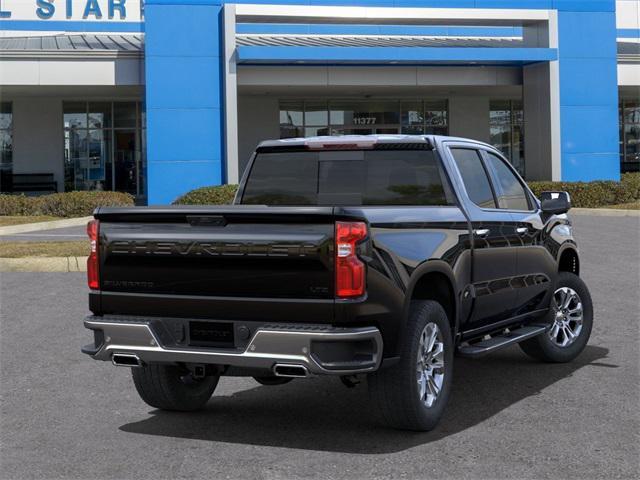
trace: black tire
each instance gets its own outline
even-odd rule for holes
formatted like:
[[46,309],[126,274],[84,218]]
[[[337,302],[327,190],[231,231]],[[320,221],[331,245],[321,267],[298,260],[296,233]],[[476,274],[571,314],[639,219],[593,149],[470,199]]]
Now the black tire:
[[[572,361],[585,349],[590,336],[593,323],[593,309],[592,300],[588,288],[581,278],[571,272],[560,272],[555,289],[555,291],[565,286],[576,292],[582,305],[582,328],[574,341],[564,347],[556,344],[547,332],[538,336],[520,343],[520,348],[528,355],[535,359],[546,362],[563,363]],[[549,323],[554,323],[556,314],[555,303],[552,299],[553,307],[546,318]]]
[[[442,306],[434,301],[414,301],[411,305],[410,315],[401,341],[399,362],[389,367],[368,375],[368,383],[370,398],[386,424],[397,429],[420,431],[430,431],[436,426],[443,414],[450,393],[453,370],[453,342],[449,320]],[[430,407],[420,399],[420,388],[417,381],[418,373],[417,367],[421,336],[429,323],[434,323],[440,331],[443,348],[444,375],[440,391]]]
[[201,379],[194,379],[188,369],[179,366],[154,364],[131,369],[134,383],[139,395],[148,405],[162,410],[183,411],[193,411],[204,407],[213,393],[219,381],[219,375],[205,377]]
[[272,386],[283,385],[288,383],[294,379],[291,377],[264,376],[261,377],[253,377],[255,381],[256,381],[262,385],[268,386]]

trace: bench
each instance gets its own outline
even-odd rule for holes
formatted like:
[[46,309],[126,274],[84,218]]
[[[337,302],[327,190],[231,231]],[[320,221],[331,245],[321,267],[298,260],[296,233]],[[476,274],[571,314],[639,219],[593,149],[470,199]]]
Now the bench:
[[54,179],[54,174],[50,173],[30,173],[28,174],[12,174],[12,182],[11,191],[15,193],[24,192],[22,193],[33,192],[49,192],[53,193],[57,192],[57,183]]

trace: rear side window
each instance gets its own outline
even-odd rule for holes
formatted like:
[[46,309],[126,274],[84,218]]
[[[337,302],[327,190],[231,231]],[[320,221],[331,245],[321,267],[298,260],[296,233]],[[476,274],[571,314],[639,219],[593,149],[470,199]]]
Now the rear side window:
[[484,208],[496,208],[496,204],[487,173],[483,165],[478,151],[473,149],[452,148],[451,152],[462,177],[469,198],[477,205]]
[[499,190],[497,193],[499,208],[503,209],[518,210],[529,210],[530,207],[527,195],[524,188],[520,182],[502,159],[491,153],[486,152],[489,165],[493,170],[498,183]]
[[361,151],[283,152],[257,154],[246,184],[242,200],[243,204],[292,205],[427,205],[442,206],[455,204],[438,158],[433,151],[419,150],[404,150],[400,151],[386,150]]

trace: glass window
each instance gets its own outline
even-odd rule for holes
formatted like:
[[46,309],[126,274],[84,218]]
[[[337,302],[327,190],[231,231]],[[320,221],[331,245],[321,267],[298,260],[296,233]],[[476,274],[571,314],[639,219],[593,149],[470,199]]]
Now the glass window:
[[304,120],[305,118],[305,126],[328,126],[328,108],[326,102],[306,102],[305,105]]
[[10,191],[12,183],[13,164],[12,155],[13,126],[12,119],[12,104],[9,102],[0,102],[0,192]]
[[114,128],[136,128],[136,102],[115,102],[114,105]]
[[9,102],[0,102],[0,129],[12,129],[12,104]]
[[87,128],[87,104],[84,102],[65,102],[63,105],[64,127],[72,129],[81,128]]
[[146,169],[145,152],[140,149],[145,134],[142,103],[137,102],[63,102],[64,128],[65,191],[78,190],[110,190],[125,191],[142,198],[146,195],[145,183]]
[[310,152],[265,153],[257,155],[244,192],[242,204],[297,205],[451,205],[453,201],[445,193],[445,180],[437,158],[432,151],[407,151],[397,152],[385,150],[381,151]]
[[295,138],[304,136],[304,106],[303,102],[280,102],[280,138]]
[[366,205],[451,205],[446,197],[444,187],[445,180],[434,151],[411,151],[396,152],[380,151],[366,152],[365,156],[367,160],[365,196],[362,203]]
[[448,125],[447,113],[448,113],[447,100],[443,100],[439,101],[425,101],[425,122],[427,126],[434,127],[443,127]]
[[524,175],[525,169],[524,146],[524,114],[522,101],[518,100],[490,100],[490,143],[504,154],[509,161],[520,174]]
[[488,177],[477,150],[469,149],[453,148],[451,152],[453,156],[464,183],[466,191],[470,199],[477,205],[484,208],[496,208],[496,204]]
[[422,102],[415,101],[417,102],[401,102],[401,121],[403,126],[423,126],[425,121],[424,116],[424,106]]
[[89,103],[89,111],[88,120],[89,128],[107,128],[112,126],[111,121],[111,103],[103,102],[101,103]]
[[620,105],[620,149],[621,169],[622,173],[640,171],[640,101],[624,99]]
[[314,152],[288,153],[277,153],[259,154],[254,161],[243,196],[243,204],[290,205],[315,205],[317,194],[318,160],[318,153]]
[[497,193],[499,208],[503,209],[518,210],[529,210],[530,208],[527,195],[524,188],[520,182],[503,160],[491,153],[487,153],[488,163],[493,170],[499,185],[499,190]]
[[400,101],[378,100],[348,100],[324,101],[282,100],[280,104],[280,138],[305,137],[320,135],[371,134],[398,133],[418,135],[425,134],[448,135],[448,100],[406,100]]

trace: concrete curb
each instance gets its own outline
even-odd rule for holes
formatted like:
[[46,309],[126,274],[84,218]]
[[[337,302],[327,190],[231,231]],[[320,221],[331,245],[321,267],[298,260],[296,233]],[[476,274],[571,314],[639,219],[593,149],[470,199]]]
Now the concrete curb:
[[86,264],[87,256],[83,257],[34,257],[12,258],[0,258],[0,272],[82,272],[86,271]]
[[93,217],[91,216],[86,217],[74,218],[50,221],[25,224],[0,227],[0,236],[5,235],[11,235],[15,234],[55,229],[60,228],[80,226],[86,225]]
[[603,208],[573,208],[569,211],[569,215],[583,215],[600,216],[623,217],[640,217],[640,210],[611,209]]

